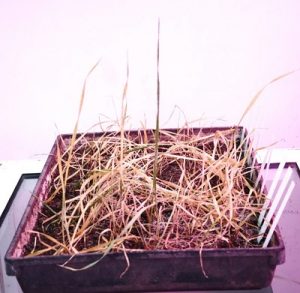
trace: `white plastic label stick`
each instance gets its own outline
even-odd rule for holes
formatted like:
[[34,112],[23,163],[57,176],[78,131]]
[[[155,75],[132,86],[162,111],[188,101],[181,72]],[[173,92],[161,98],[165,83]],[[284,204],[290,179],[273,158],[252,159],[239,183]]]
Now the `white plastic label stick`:
[[279,187],[278,191],[275,196],[274,200],[271,205],[270,209],[263,223],[259,232],[259,234],[261,234],[258,238],[258,243],[260,242],[272,218],[285,190],[288,184],[292,174],[292,168],[289,167]]
[[264,248],[266,248],[268,245],[276,227],[282,214],[287,203],[295,186],[295,182],[293,181],[292,181],[285,196],[279,209],[277,213],[270,229],[264,242],[263,247]]
[[268,151],[266,154],[262,163],[261,166],[259,173],[254,186],[254,189],[256,189],[260,181],[266,165],[267,165],[267,172],[269,168],[268,169],[270,162],[271,154],[272,153]]
[[269,204],[269,201],[270,200],[272,199],[274,192],[277,186],[282,172],[284,167],[285,163],[286,162],[282,161],[279,166],[276,173],[271,185],[270,189],[267,195],[267,199],[264,204],[258,220],[258,226],[261,226],[263,218],[264,218],[267,208]]

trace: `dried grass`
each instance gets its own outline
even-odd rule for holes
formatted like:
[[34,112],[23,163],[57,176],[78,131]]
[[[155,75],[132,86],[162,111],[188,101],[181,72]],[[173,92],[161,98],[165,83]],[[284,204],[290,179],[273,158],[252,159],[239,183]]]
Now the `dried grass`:
[[[156,153],[155,132],[144,129],[134,132],[126,131],[103,133],[96,139],[92,139],[87,136],[82,136],[73,142],[73,138],[57,148],[57,163],[54,167],[51,194],[44,204],[42,229],[35,232],[39,249],[32,250],[31,255],[50,254],[54,255],[93,252],[123,251],[165,249],[191,249],[225,247],[251,247],[257,245],[255,241],[258,235],[257,216],[264,201],[264,195],[258,190],[252,189],[253,183],[250,177],[251,171],[247,162],[252,159],[247,136],[242,128],[235,128],[208,133],[198,130],[185,128],[179,131],[159,130],[160,139]],[[153,173],[156,155],[157,156],[157,170],[155,200],[153,200]],[[56,236],[54,240],[53,230]]]

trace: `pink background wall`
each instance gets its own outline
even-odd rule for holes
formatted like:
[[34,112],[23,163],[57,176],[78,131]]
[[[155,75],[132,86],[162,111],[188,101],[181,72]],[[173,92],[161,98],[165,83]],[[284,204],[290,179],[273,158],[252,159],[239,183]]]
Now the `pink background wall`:
[[[167,121],[176,104],[181,108],[188,120],[202,119],[200,125],[227,125],[236,124],[251,98],[258,90],[274,77],[300,67],[300,1],[295,0],[207,1],[103,1],[96,0],[76,1],[0,0],[0,128],[0,159],[10,159],[33,158],[38,155],[47,153],[52,145],[55,137],[60,132],[71,132],[76,118],[82,84],[86,74],[93,64],[101,57],[102,62],[89,80],[87,94],[81,121],[81,130],[85,130],[98,121],[101,113],[114,118],[119,111],[122,87],[125,77],[126,50],[129,56],[130,72],[128,99],[129,114],[132,118],[128,126],[135,127],[140,125],[139,121],[146,119],[149,127],[153,126],[155,111],[156,46],[157,18],[161,18],[161,121]],[[257,144],[262,145],[280,141],[275,147],[300,148],[299,124],[300,71],[272,85],[264,93],[245,121],[247,127],[257,129]],[[162,125],[168,127],[177,126],[184,121],[178,110],[171,120]]]

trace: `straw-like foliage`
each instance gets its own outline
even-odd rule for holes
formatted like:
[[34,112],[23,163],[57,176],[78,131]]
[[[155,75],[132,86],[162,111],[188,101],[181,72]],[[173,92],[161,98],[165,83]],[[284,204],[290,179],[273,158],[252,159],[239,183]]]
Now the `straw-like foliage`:
[[240,127],[210,132],[197,129],[185,129],[174,131],[160,129],[158,146],[156,183],[154,188],[153,181],[153,172],[155,160],[155,131],[143,130],[132,132],[113,132],[103,133],[97,136],[79,136],[73,143],[71,139],[63,139],[57,144],[56,163],[52,172],[52,181],[49,196],[44,203],[36,228],[32,235],[32,245],[27,247],[27,251],[30,255],[51,254],[55,255],[97,252],[164,249],[198,249],[202,247],[251,247],[257,245],[256,239],[258,235],[257,216],[264,200],[264,195],[259,191],[252,188],[255,175],[252,168],[252,149],[248,137]]

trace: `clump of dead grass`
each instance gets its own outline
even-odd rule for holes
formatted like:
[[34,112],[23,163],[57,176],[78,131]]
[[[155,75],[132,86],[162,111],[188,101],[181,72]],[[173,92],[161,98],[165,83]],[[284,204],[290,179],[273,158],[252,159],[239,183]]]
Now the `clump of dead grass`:
[[[258,236],[257,217],[264,201],[264,195],[259,188],[253,188],[256,171],[251,142],[245,130],[240,127],[212,130],[191,128],[187,124],[183,129],[173,130],[160,130],[159,123],[160,89],[159,74],[159,23],[158,25],[157,64],[157,113],[155,130],[142,129],[135,131],[125,131],[127,112],[126,97],[129,73],[127,65],[127,79],[124,87],[118,132],[105,132],[95,135],[78,135],[77,131],[85,93],[86,80],[83,87],[78,116],[72,136],[68,139],[57,140],[55,155],[56,163],[52,171],[51,187],[34,231],[32,231],[31,245],[27,246],[25,254],[33,256],[47,254],[56,255],[98,252],[104,255],[108,252],[146,250],[168,250],[231,247],[250,247],[257,246],[256,240]],[[94,70],[95,65],[88,75]]]
[[[33,234],[38,244],[31,250],[31,255],[50,254],[73,254],[89,252],[127,251],[165,249],[169,250],[226,247],[250,247],[258,245],[254,240],[258,237],[257,216],[264,201],[264,193],[253,189],[252,150],[248,137],[242,128],[236,127],[210,132],[204,129],[185,128],[177,130],[160,130],[157,155],[155,151],[155,131],[145,129],[131,132],[126,131],[101,133],[95,137],[81,136],[76,139],[62,140],[57,144],[56,163],[53,169],[51,188],[48,199],[44,202],[39,229]],[[153,185],[155,159],[157,163],[156,186]]]

